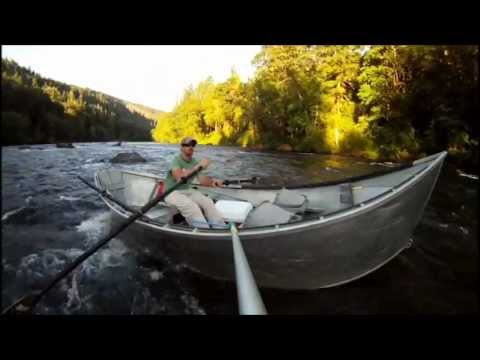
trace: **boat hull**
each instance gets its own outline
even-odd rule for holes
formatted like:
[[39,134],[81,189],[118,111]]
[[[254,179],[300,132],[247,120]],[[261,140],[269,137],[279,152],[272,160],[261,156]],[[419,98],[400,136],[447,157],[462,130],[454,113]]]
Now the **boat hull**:
[[[397,255],[410,244],[412,234],[423,214],[424,209],[429,200],[443,163],[443,157],[433,163],[428,169],[388,194],[358,206],[352,211],[327,216],[319,221],[313,221],[297,225],[281,226],[275,231],[240,231],[239,235],[255,279],[260,287],[291,289],[315,289],[340,285],[362,277],[379,268]],[[201,236],[197,233],[190,231],[170,232],[163,227],[155,226],[136,221],[128,231],[128,244],[135,246],[145,246],[158,253],[171,257],[204,275],[217,279],[234,280],[235,276],[232,242],[230,234],[224,231],[211,236]],[[113,211],[117,220],[124,220],[126,215]]]

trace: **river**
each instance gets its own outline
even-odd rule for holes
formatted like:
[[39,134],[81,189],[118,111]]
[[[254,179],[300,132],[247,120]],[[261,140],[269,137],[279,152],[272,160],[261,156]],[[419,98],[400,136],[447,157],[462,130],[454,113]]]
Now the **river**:
[[[118,147],[110,143],[74,143],[75,149],[57,148],[53,145],[33,145],[25,149],[18,146],[2,147],[2,308],[51,278],[109,231],[109,210],[95,192],[83,184],[76,176],[80,175],[93,182],[94,171],[107,167],[115,167],[165,176],[169,162],[178,151],[178,146],[152,143],[127,142]],[[478,227],[477,216],[478,176],[466,174],[450,166],[447,160],[420,224],[414,230],[412,246],[380,269],[358,280],[338,287],[308,291],[260,290],[269,314],[478,314]],[[146,251],[136,252],[119,238],[111,241],[52,289],[36,308],[36,314],[190,314],[209,315],[238,313],[235,284],[210,279],[192,272],[182,264]],[[288,184],[337,179],[381,170],[390,164],[378,164],[347,157],[292,153],[258,152],[232,147],[196,146],[196,157],[208,156],[213,162],[207,174],[226,179],[259,176],[264,182]],[[111,164],[109,160],[119,153],[135,151],[148,161],[140,164]]]

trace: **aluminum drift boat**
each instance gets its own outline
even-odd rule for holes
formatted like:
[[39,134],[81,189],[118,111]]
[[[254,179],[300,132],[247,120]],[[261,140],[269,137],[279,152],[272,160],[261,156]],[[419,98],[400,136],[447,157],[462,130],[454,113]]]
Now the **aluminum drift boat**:
[[[432,193],[447,153],[442,152],[415,161],[407,166],[392,169],[385,173],[351,178],[340,181],[285,188],[260,186],[251,184],[213,188],[197,186],[198,190],[209,196],[218,204],[220,200],[249,202],[252,206],[244,222],[237,225],[244,249],[257,283],[261,287],[292,289],[313,289],[336,286],[355,280],[379,268],[412,244],[410,239],[414,229],[419,222]],[[133,233],[131,242],[140,242],[172,257],[206,276],[233,281],[235,277],[230,229],[201,229],[189,227],[181,218],[176,209],[161,203],[131,225]],[[116,217],[126,218],[153,197],[164,180],[154,175],[112,169],[102,169],[95,174],[95,184],[119,202],[113,201],[106,196],[101,196]]]

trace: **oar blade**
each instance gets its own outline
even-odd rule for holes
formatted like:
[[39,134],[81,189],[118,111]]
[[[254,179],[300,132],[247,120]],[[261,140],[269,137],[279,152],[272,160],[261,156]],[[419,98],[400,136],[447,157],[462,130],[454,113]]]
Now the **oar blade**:
[[33,313],[33,308],[36,303],[36,298],[39,292],[38,291],[33,293],[25,295],[19,299],[11,305],[2,311],[2,315],[29,315]]

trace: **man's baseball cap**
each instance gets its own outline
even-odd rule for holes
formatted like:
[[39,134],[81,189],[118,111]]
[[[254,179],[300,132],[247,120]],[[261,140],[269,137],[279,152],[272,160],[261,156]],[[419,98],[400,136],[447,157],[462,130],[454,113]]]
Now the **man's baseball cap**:
[[190,137],[186,137],[181,140],[181,145],[189,145],[194,146],[198,143],[197,142],[194,138]]

